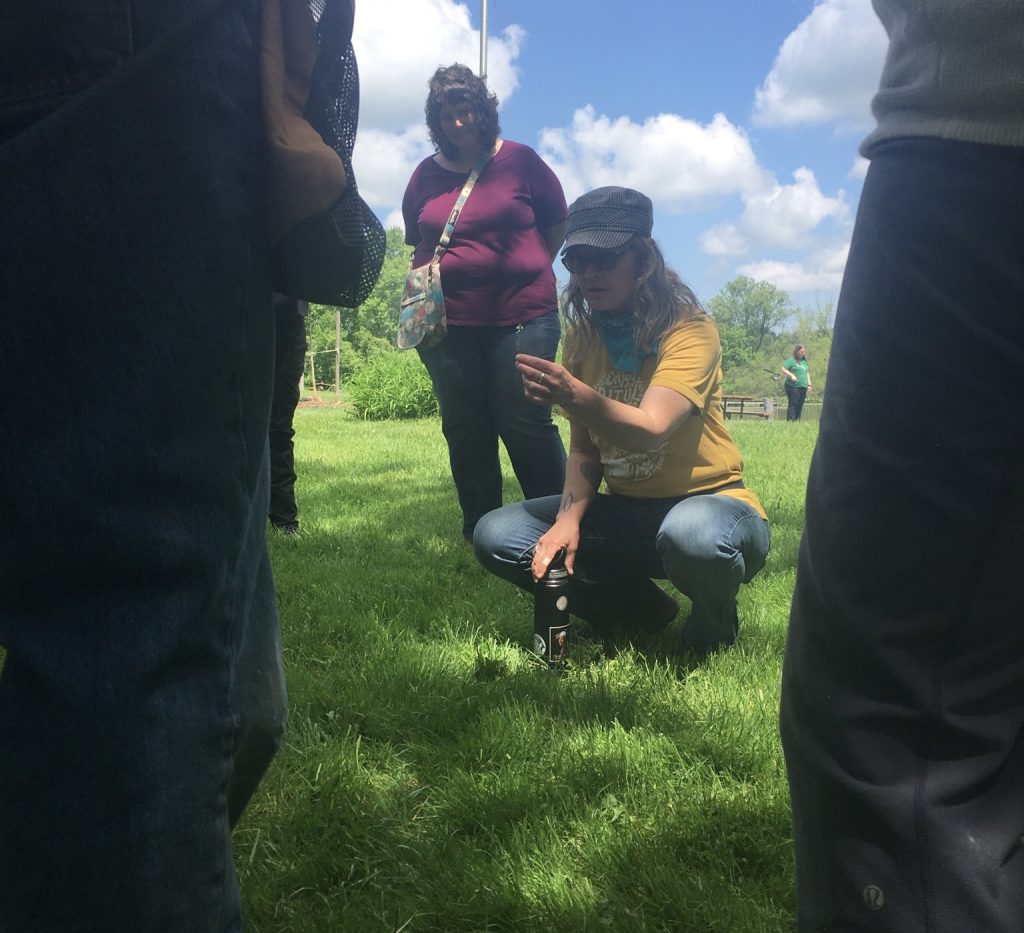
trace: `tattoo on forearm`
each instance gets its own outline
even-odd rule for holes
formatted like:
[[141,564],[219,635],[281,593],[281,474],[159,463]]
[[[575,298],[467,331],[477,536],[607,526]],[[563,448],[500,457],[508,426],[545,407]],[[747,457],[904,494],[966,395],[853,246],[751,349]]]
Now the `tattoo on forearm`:
[[560,510],[562,512],[568,512],[572,507],[575,500],[573,494],[570,492],[566,492],[561,499]]

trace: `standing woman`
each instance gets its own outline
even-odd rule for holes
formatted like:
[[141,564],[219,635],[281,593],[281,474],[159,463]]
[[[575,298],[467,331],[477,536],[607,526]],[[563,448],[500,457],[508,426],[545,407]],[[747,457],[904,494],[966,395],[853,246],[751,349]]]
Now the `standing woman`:
[[462,533],[470,541],[479,517],[502,505],[502,481],[497,442],[501,437],[524,495],[528,498],[558,493],[562,486],[566,455],[549,405],[534,406],[524,396],[514,357],[520,351],[553,362],[560,336],[555,279],[550,265],[564,238],[566,205],[559,179],[530,147],[500,138],[496,98],[468,67],[457,64],[437,70],[431,79],[425,111],[431,138],[438,151],[418,165],[409,181],[403,201],[406,243],[414,247],[413,267],[429,262],[451,211],[473,167],[486,162],[462,210],[442,262],[442,281],[449,333],[437,346],[417,350],[430,376],[439,403],[452,474],[463,516]]
[[804,346],[799,344],[794,347],[793,355],[784,362],[780,370],[786,377],[785,388],[788,400],[787,413],[787,421],[800,421],[805,398],[807,394],[813,387],[810,380],[809,365],[806,359],[806,350]]
[[[489,571],[526,589],[545,575],[556,553],[565,548],[572,611],[601,630],[630,632],[659,630],[678,612],[676,602],[653,581],[667,578],[692,600],[692,612],[683,634],[683,646],[699,656],[732,643],[738,631],[737,592],[764,566],[770,538],[765,512],[753,492],[743,485],[741,456],[724,426],[721,402],[721,346],[716,328],[691,291],[666,264],[652,234],[652,201],[632,189],[606,186],[584,195],[571,205],[563,262],[572,275],[564,295],[569,324],[564,355],[566,367],[527,354],[517,357],[526,396],[540,407],[557,403],[570,419],[570,449],[563,494],[509,505],[482,519],[473,538],[477,557]],[[608,493],[597,492],[604,480]]]

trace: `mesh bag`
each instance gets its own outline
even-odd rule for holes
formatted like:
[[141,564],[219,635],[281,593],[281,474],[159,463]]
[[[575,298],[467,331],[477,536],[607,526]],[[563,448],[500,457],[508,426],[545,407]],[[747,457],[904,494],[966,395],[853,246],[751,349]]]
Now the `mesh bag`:
[[359,80],[355,55],[351,43],[353,8],[351,0],[307,0],[314,20],[319,50],[305,113],[306,119],[343,161],[348,183],[346,189],[334,206],[295,225],[274,245],[274,290],[315,302],[353,308],[364,302],[375,284],[385,255],[386,237],[381,222],[359,195],[351,160],[358,122]]

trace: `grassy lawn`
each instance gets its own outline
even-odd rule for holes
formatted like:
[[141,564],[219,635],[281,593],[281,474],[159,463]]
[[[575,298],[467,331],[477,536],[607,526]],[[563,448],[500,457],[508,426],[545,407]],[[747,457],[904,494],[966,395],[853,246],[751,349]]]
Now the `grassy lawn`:
[[[656,641],[636,646],[588,641],[580,623],[574,667],[562,677],[539,669],[523,649],[531,634],[531,602],[522,592],[484,573],[459,535],[460,522],[438,422],[362,423],[328,407],[298,411],[296,440],[303,535],[270,542],[279,588],[290,699],[290,727],[286,742],[234,837],[248,929],[257,933],[417,931],[711,931],[771,933],[793,929],[794,904],[788,797],[776,725],[780,666],[803,507],[803,489],[817,424],[730,422],[747,464],[747,476],[772,518],[773,546],[766,569],[740,594],[741,636],[736,648],[695,669],[680,664],[675,651],[686,610]],[[514,480],[508,479],[507,498],[519,496]]]

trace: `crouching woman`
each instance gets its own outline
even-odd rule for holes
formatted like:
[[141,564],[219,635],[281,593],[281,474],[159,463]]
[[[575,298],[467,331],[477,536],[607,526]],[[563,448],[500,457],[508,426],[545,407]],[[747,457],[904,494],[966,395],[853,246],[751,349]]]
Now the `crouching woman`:
[[558,404],[570,420],[570,450],[563,493],[513,504],[491,512],[479,522],[474,537],[475,555],[489,571],[525,589],[544,576],[555,555],[564,547],[571,579],[570,608],[600,632],[630,635],[663,629],[676,615],[679,605],[653,580],[666,578],[691,599],[692,611],[683,632],[683,646],[699,657],[732,644],[738,632],[737,593],[764,565],[771,539],[764,509],[742,478],[742,459],[724,424],[721,406],[721,350],[718,331],[689,288],[667,266],[652,236],[652,201],[632,189],[604,187],[583,195],[570,208],[562,260],[571,277],[564,294],[569,327],[565,341],[565,365],[522,354],[516,359],[528,400],[543,407]]

